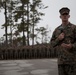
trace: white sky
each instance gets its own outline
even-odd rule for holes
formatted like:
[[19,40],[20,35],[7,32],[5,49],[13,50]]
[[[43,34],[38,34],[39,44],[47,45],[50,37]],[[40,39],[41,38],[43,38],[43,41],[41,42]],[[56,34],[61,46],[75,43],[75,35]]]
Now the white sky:
[[[37,24],[41,27],[42,26],[46,27],[46,25],[48,25],[50,30],[51,30],[51,33],[49,35],[51,36],[53,31],[54,31],[55,28],[61,24],[61,21],[59,17],[60,16],[59,11],[59,9],[63,8],[61,7],[66,7],[70,8],[71,11],[70,14],[71,15],[70,20],[71,23],[76,24],[76,8],[75,10],[76,4],[76,0],[42,0],[44,5],[49,6],[47,9],[41,11],[45,13],[45,16],[44,16],[42,21],[39,22],[41,23]],[[3,11],[2,14],[0,11],[0,37],[2,37],[2,36],[5,31],[6,30],[1,29],[1,25],[3,24],[5,19],[3,13],[4,15]]]

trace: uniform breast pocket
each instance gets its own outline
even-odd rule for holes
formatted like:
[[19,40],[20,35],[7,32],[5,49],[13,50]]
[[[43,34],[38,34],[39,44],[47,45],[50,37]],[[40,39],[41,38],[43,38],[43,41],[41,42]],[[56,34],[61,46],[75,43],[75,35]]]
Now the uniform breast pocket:
[[67,40],[71,41],[72,43],[74,39],[74,34],[71,30],[66,33]]
[[73,36],[73,30],[70,28],[69,28],[65,30],[64,31],[67,37],[68,36],[70,37]]

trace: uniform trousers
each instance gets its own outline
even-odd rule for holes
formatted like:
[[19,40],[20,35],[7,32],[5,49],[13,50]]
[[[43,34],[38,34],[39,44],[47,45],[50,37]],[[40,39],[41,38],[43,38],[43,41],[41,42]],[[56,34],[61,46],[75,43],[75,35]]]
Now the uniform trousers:
[[76,75],[76,65],[74,64],[59,64],[58,67],[58,71],[59,75]]

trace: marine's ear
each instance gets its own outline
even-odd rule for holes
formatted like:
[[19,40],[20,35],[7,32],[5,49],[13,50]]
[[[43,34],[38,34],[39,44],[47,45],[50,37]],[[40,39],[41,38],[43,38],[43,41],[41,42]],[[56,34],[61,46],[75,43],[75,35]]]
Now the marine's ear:
[[61,14],[60,17],[61,19]]
[[68,18],[70,18],[70,15],[68,15]]

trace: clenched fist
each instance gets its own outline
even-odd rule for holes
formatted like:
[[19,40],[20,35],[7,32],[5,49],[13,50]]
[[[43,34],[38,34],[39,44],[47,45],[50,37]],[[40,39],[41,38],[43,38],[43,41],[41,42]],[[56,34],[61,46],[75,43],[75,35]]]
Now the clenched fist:
[[64,32],[63,34],[62,32],[58,37],[59,40],[63,40],[65,36]]

